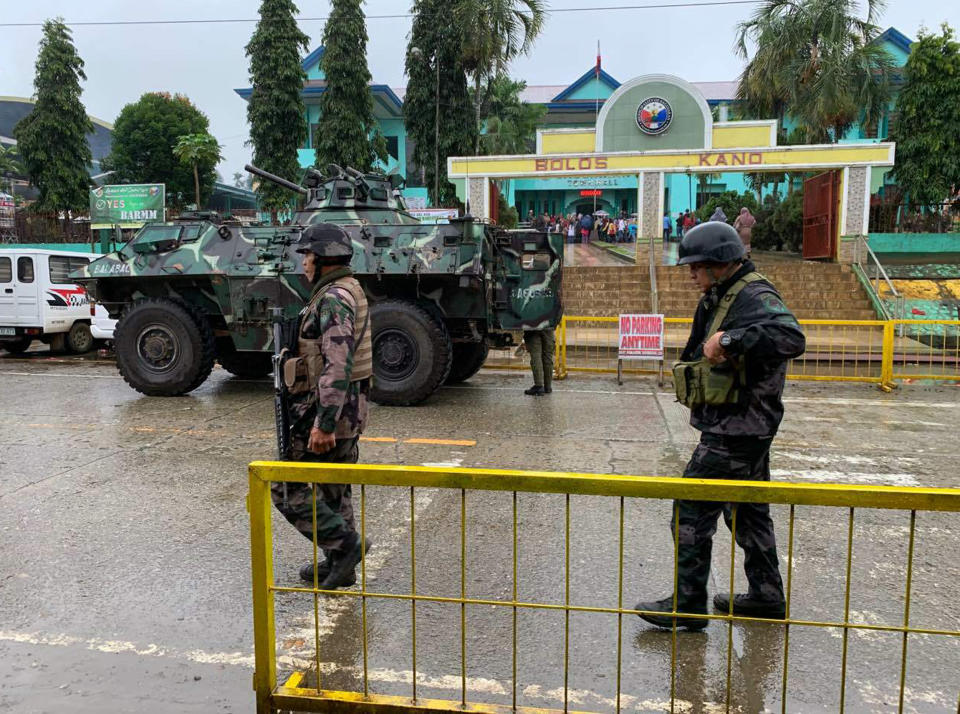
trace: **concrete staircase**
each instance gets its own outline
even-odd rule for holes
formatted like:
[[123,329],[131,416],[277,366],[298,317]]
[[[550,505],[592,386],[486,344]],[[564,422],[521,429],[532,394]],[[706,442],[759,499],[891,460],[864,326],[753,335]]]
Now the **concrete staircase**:
[[563,274],[563,301],[565,314],[580,316],[615,316],[622,313],[649,313],[651,308],[649,268],[625,264],[621,266],[565,266]]
[[[848,265],[804,261],[792,256],[760,253],[753,255],[758,268],[777,288],[787,305],[799,319],[828,319],[873,320],[878,319],[862,286]],[[650,311],[649,267],[625,265],[605,267],[588,267],[570,266],[564,268],[564,310],[566,315],[612,316],[621,313]],[[689,279],[689,269],[675,266],[658,266],[657,271],[659,311],[669,317],[692,317],[700,295]]]

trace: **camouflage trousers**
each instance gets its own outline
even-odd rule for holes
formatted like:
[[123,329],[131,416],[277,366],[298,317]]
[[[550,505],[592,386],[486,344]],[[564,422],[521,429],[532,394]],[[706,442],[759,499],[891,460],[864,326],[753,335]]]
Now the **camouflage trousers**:
[[[732,504],[725,503],[676,500],[671,526],[674,536],[679,538],[678,585],[678,605],[694,611],[706,607],[707,585],[711,565],[712,539],[716,531],[718,518],[722,512],[728,530],[732,523]],[[783,601],[784,595],[769,504],[739,503],[736,509],[736,542],[744,552],[744,567],[751,596],[768,600]],[[683,474],[684,478],[702,478],[770,481],[769,450],[772,439],[752,437],[726,437],[704,433]]]
[[[316,545],[324,551],[338,550],[347,536],[356,530],[352,502],[352,488],[350,484],[317,484],[314,499],[314,486],[310,484],[274,482],[271,486],[272,501],[280,513],[305,537],[313,543],[314,538],[313,517],[313,505],[316,501]],[[323,454],[306,453],[298,462],[344,463],[356,463],[358,459],[358,437],[350,439],[338,440],[333,450]],[[284,497],[284,486],[286,486],[286,504]]]
[[552,387],[552,381],[554,365],[555,337],[553,327],[542,330],[532,330],[524,331],[523,338],[530,356],[530,363],[535,385],[547,388]]

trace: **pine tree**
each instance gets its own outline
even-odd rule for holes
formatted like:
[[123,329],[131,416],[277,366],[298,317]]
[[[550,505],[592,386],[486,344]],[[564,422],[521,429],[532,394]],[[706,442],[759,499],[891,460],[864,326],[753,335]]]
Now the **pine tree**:
[[895,111],[897,116],[890,139],[897,143],[894,174],[897,182],[914,205],[941,203],[951,192],[952,187],[960,186],[960,44],[954,38],[954,31],[944,23],[941,34],[920,33],[918,41],[913,44],[905,69],[905,84],[898,96]]
[[[263,0],[259,8],[260,17],[253,35],[245,49],[250,61],[250,79],[254,90],[246,108],[250,128],[250,143],[254,149],[254,165],[288,180],[297,181],[300,171],[298,151],[305,143],[307,132],[304,106],[301,94],[306,76],[301,63],[301,56],[306,51],[309,39],[297,26],[295,17],[299,10],[291,0]],[[257,190],[262,207],[273,212],[285,208],[293,197],[290,191],[264,180],[259,182]]]
[[373,111],[373,100],[369,85],[371,78],[366,59],[367,34],[361,0],[332,0],[331,10],[324,28],[323,37],[324,53],[320,63],[327,84],[320,100],[320,118],[315,141],[316,165],[321,168],[331,163],[354,168],[362,172],[369,171],[376,160],[387,161],[386,143],[380,133]]
[[[437,17],[443,17],[449,8],[447,0],[415,0],[413,10],[415,14],[406,55],[405,69],[409,79],[404,102],[404,116],[407,133],[413,146],[412,158],[414,164],[422,169],[432,203],[436,206],[453,206],[456,202],[455,188],[447,179],[447,156],[472,155],[478,131],[461,53],[463,40],[459,26],[452,22],[438,22]],[[439,133],[437,118],[438,94],[439,98]],[[435,174],[435,165],[439,170],[439,178]]]
[[94,131],[80,98],[81,93],[80,80],[85,80],[84,65],[72,41],[71,32],[61,18],[44,22],[34,82],[36,101],[34,109],[15,126],[14,133],[23,162],[31,181],[39,190],[39,197],[33,208],[38,211],[85,210],[89,204],[89,168],[92,158],[86,135]]

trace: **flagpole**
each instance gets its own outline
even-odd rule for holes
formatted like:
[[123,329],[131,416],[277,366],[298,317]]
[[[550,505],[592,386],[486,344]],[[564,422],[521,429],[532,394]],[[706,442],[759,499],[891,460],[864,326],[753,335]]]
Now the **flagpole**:
[[[597,53],[595,69],[595,77],[596,81],[595,92],[595,134],[599,129],[598,121],[599,115],[599,82],[601,67],[601,59],[600,42],[598,38],[597,45]],[[597,189],[593,190],[593,202],[594,222],[597,208],[597,197],[596,193]]]

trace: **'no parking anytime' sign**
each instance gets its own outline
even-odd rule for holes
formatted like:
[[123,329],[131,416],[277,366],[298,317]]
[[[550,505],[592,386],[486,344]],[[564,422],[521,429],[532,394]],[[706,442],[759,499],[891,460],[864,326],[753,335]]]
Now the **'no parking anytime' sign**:
[[664,331],[664,316],[660,314],[620,314],[619,321],[618,359],[642,359],[663,360]]

